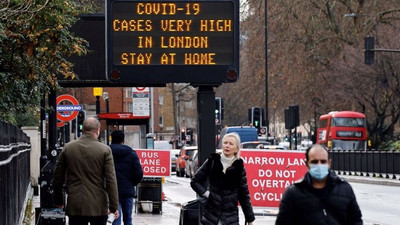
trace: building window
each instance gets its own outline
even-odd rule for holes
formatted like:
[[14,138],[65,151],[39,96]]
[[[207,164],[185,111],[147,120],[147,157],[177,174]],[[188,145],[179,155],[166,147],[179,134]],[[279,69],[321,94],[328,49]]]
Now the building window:
[[133,112],[133,106],[132,102],[128,102],[127,105],[128,112]]
[[162,106],[163,106],[163,95],[159,95],[158,97],[159,101],[159,105]]
[[133,89],[131,88],[125,88],[126,92],[126,98],[132,98],[132,93]]
[[163,116],[159,116],[159,126],[162,127],[163,127]]

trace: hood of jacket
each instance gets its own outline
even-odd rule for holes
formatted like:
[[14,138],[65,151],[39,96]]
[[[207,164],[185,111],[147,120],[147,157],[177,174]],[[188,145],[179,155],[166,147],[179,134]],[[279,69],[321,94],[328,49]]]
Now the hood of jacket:
[[132,153],[132,148],[126,145],[120,144],[111,144],[110,147],[111,147],[114,159],[119,159],[123,158]]

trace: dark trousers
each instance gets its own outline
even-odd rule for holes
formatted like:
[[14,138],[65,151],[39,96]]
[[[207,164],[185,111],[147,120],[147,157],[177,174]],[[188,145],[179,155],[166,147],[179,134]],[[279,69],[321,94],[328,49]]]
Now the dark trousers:
[[119,217],[113,223],[113,225],[121,225],[121,218],[122,216],[123,220],[124,225],[132,225],[132,214],[133,204],[134,202],[133,197],[129,197],[127,198],[119,198]]
[[89,221],[90,223],[90,225],[106,225],[108,216],[106,215],[102,216],[69,216],[69,225],[88,225]]

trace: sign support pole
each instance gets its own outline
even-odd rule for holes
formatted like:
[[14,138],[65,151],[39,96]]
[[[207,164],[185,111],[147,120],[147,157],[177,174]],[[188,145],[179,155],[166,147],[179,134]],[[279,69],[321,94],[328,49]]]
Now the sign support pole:
[[215,92],[212,86],[198,86],[198,98],[197,102],[198,106],[198,130],[199,138],[198,136],[199,156],[199,165],[203,164],[209,156],[210,154],[215,152],[215,118]]
[[[36,224],[48,224],[50,220],[54,222],[55,218],[54,215],[51,213],[54,208],[54,189],[53,185],[54,171],[59,152],[56,147],[57,141],[57,100],[56,89],[51,89],[48,98],[48,103],[49,107],[53,109],[49,114],[48,120],[49,124],[48,135],[48,151],[42,152],[40,154],[46,154],[41,156],[41,164],[45,163],[41,168],[39,180],[40,186],[40,208],[35,209],[38,216],[36,218],[37,221]],[[42,139],[41,144],[45,143],[44,134],[43,135],[44,127],[44,123],[42,120]],[[61,214],[60,222],[61,220],[64,225],[65,223],[65,214]],[[41,103],[42,108],[44,105],[44,99]],[[41,117],[43,119],[44,112],[43,110]]]
[[[39,216],[38,215],[36,224],[47,224],[49,220],[55,219],[50,217],[48,213],[54,209],[53,177],[54,169],[56,164],[56,160],[59,153],[56,148],[57,138],[57,103],[56,89],[51,89],[48,98],[48,103],[49,107],[53,109],[49,114],[48,121],[49,121],[48,138],[48,151],[46,151],[47,158],[48,159],[43,167],[41,168],[39,180],[40,185],[40,208],[35,209]],[[43,161],[46,157],[42,155],[41,158]],[[65,216],[61,220],[65,222]],[[43,105],[44,102],[40,103]]]
[[[52,152],[51,151],[56,149],[57,137],[57,109],[56,111],[57,105],[56,101],[57,97],[56,90],[52,89],[48,97],[49,99],[49,107],[53,109],[49,114],[49,139],[49,151],[48,153]],[[52,157],[49,156],[50,160]]]
[[46,95],[43,95],[43,96],[40,103],[41,104],[40,111],[40,117],[41,125],[40,123],[41,131],[41,150],[40,165],[40,169],[42,169],[46,163],[48,159],[47,154],[47,148],[46,150],[47,144],[47,131],[48,133],[47,127],[46,114],[45,110],[46,106]]
[[[212,86],[205,86],[199,85],[197,94],[198,124],[198,144],[199,158],[198,156],[199,163],[199,167],[204,163],[211,153],[216,153],[215,124],[215,92]],[[202,214],[202,209],[200,206],[199,211],[199,225],[201,220]]]

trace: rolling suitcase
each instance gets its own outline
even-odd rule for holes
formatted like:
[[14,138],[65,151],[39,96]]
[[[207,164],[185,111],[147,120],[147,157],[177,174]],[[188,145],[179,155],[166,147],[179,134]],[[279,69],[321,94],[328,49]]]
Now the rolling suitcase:
[[65,225],[66,223],[66,216],[64,211],[54,208],[42,208],[40,212],[40,216],[39,214],[37,219],[36,217],[36,225]]
[[179,225],[190,225],[199,224],[199,216],[202,211],[202,210],[207,199],[205,197],[201,197],[201,198],[196,199],[182,204],[181,208],[180,215]]

